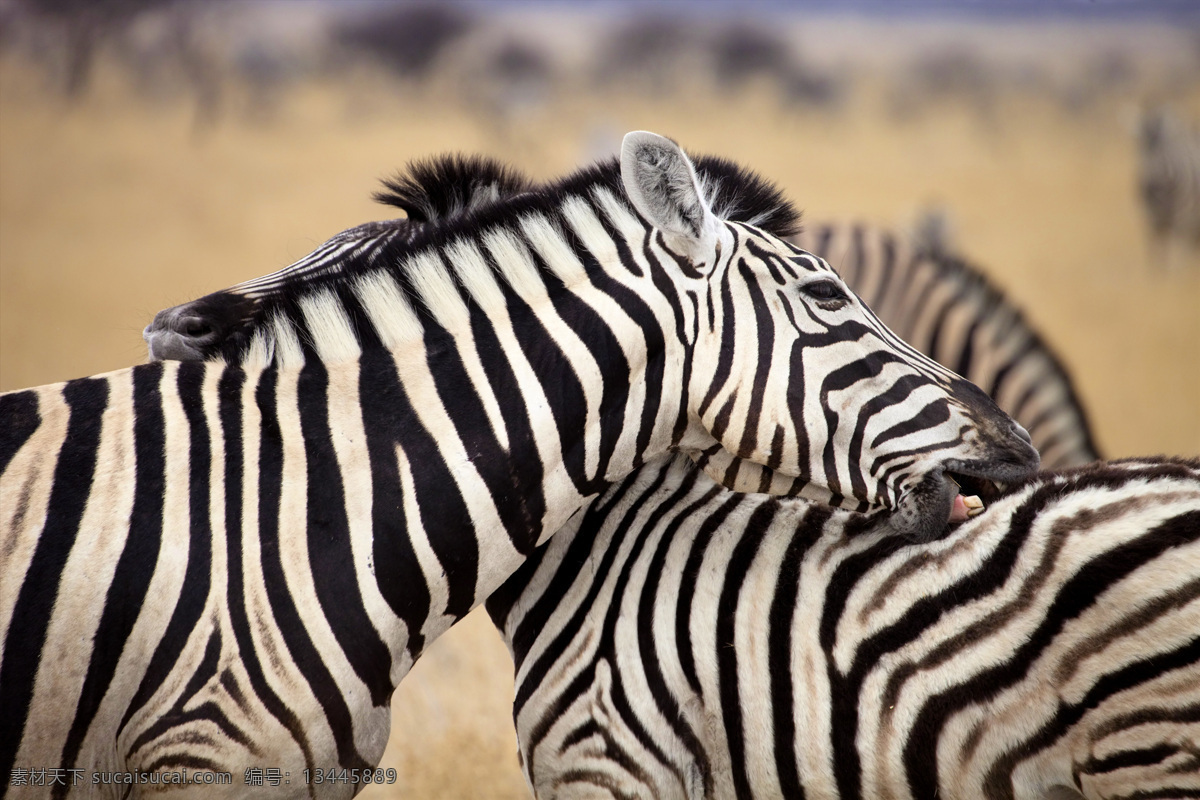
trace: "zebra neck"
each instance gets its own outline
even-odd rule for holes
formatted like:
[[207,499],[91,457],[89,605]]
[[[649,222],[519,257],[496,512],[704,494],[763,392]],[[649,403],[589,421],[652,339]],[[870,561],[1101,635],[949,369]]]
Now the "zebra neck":
[[[331,529],[327,539],[348,539],[369,556],[360,566],[372,572],[381,597],[406,623],[407,648],[413,655],[502,584],[537,544],[559,529],[589,499],[648,459],[666,451],[678,440],[683,394],[681,338],[662,329],[661,319],[672,312],[642,303],[639,317],[598,314],[600,291],[591,284],[516,314],[477,316],[453,331],[425,322],[424,337],[391,350],[363,342],[357,358],[328,364],[312,357],[298,368],[269,368],[246,378],[259,383],[257,407],[274,413],[284,465],[293,465],[295,485],[308,486],[308,497],[279,501],[281,511],[308,508],[308,519],[294,519],[293,526],[314,540],[314,525]],[[429,587],[413,606],[414,586]],[[582,335],[594,325],[586,345]]]

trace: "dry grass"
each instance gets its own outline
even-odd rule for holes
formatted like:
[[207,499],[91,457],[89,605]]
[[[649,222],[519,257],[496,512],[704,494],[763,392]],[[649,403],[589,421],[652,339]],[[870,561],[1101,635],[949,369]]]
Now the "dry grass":
[[[937,203],[951,211],[961,247],[1022,305],[1064,357],[1092,414],[1100,443],[1110,455],[1200,452],[1200,263],[1169,274],[1150,265],[1135,196],[1132,140],[1115,105],[1075,119],[1034,98],[1007,98],[997,107],[993,125],[951,106],[905,123],[891,122],[866,100],[836,116],[782,112],[765,89],[735,98],[700,96],[659,103],[616,95],[567,97],[505,129],[465,113],[460,106],[377,83],[311,86],[292,95],[268,123],[227,119],[198,132],[186,103],[152,106],[131,99],[109,79],[76,107],[45,98],[38,78],[10,60],[0,64],[0,390],[87,375],[145,360],[140,331],[156,310],[288,264],[340,229],[387,214],[367,199],[377,179],[413,157],[451,150],[480,151],[504,157],[541,177],[560,173],[598,154],[594,142],[614,148],[622,131],[642,127],[674,136],[693,149],[729,155],[776,179],[815,219],[849,215],[892,224],[908,222],[924,204]],[[387,762],[401,770],[402,784],[364,797],[524,797],[509,714],[511,667],[489,622],[478,612],[430,650],[398,692]]]

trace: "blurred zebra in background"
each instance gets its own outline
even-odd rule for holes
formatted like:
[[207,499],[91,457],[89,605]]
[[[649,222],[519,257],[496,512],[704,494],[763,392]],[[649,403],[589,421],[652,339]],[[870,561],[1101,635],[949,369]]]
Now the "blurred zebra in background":
[[1100,458],[1084,408],[1060,359],[1017,308],[975,267],[946,247],[940,238],[924,236],[912,241],[886,228],[844,222],[809,225],[793,241],[827,260],[848,284],[903,340],[986,391],[1004,411],[1025,426],[1041,455],[1043,468],[1067,467],[1093,462]]
[[1200,796],[1200,462],[1157,460],[1104,463],[1036,477],[993,500],[989,508],[933,543],[915,544],[891,530],[888,518],[852,513],[798,499],[729,492],[681,457],[651,463],[603,496],[539,551],[486,604],[517,666],[514,714],[522,766],[538,798],[607,797],[701,798],[734,797],[1055,800]]
[[1161,107],[1143,112],[1140,121],[1138,140],[1138,177],[1140,196],[1150,230],[1155,261],[1170,268],[1178,258],[1194,260],[1200,257],[1200,134],[1170,109]]

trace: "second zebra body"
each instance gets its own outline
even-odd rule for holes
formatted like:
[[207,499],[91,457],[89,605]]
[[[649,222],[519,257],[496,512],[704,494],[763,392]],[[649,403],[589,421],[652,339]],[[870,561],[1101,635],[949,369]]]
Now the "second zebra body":
[[683,459],[666,459],[646,467],[606,494],[538,553],[487,604],[516,661],[515,718],[523,767],[538,798],[806,798],[810,800],[1105,800],[1200,796],[1200,463],[1154,460],[1096,465],[1034,478],[937,542],[916,545],[890,530],[886,521],[799,500],[728,492]]

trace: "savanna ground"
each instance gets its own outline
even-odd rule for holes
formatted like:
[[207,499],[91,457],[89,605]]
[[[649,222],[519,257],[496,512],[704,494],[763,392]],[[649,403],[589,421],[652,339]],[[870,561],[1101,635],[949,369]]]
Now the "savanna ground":
[[[480,115],[436,85],[402,86],[369,71],[317,79],[291,89],[266,113],[230,113],[200,125],[187,98],[149,100],[132,92],[116,70],[100,64],[90,91],[71,102],[49,90],[46,77],[9,53],[0,62],[0,389],[7,390],[110,370],[146,360],[140,331],[157,310],[289,264],[341,229],[391,214],[368,199],[378,180],[413,158],[452,150],[495,155],[539,177],[552,177],[615,149],[625,130],[646,129],[670,135],[695,151],[726,155],[776,180],[813,220],[852,217],[904,228],[926,207],[944,208],[953,222],[954,243],[1010,295],[1064,358],[1093,421],[1099,444],[1111,456],[1160,453],[1200,455],[1200,257],[1184,255],[1167,271],[1151,257],[1135,190],[1135,152],[1128,98],[1109,98],[1074,113],[1034,92],[1002,93],[983,106],[941,100],[901,114],[885,100],[881,80],[866,76],[842,106],[817,112],[785,107],[768,84],[751,82],[735,93],[706,86],[664,97],[612,87],[562,91],[507,118]],[[526,797],[510,718],[511,664],[488,619],[478,610],[427,653],[395,694],[393,731],[383,766],[397,767],[401,782],[363,794],[374,798]],[[1200,113],[1195,81],[1175,102],[1195,118]]]

